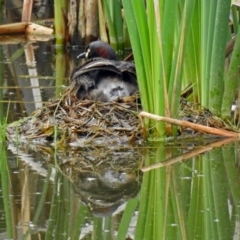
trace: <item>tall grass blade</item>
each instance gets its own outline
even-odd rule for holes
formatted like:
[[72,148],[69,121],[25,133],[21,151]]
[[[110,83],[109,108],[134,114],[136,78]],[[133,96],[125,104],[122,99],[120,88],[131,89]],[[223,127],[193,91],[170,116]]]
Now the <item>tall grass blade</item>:
[[62,88],[61,87],[65,84],[64,80],[66,75],[66,56],[64,50],[65,49],[60,48],[56,48],[56,73],[55,71],[56,77],[56,88],[55,97],[58,98],[60,97],[62,92]]
[[[194,173],[192,174],[191,185],[191,190],[189,201],[188,222],[187,221],[188,227],[188,233],[189,239],[193,239],[196,237],[194,236],[199,236],[199,240],[204,234],[204,229],[203,218],[202,209],[204,208],[203,203],[203,198],[202,196],[204,195],[203,190],[203,178],[198,176],[201,174],[202,175],[203,174],[202,167],[202,160],[201,156],[198,156],[194,162],[193,161]],[[197,173],[199,174],[194,174]],[[187,205],[187,200],[186,203]]]
[[5,215],[6,232],[8,240],[9,239],[16,239],[16,234],[14,228],[14,216],[13,205],[11,195],[12,195],[10,182],[8,165],[7,161],[6,150],[6,146],[4,141],[0,146],[1,150],[0,166],[1,184],[1,194],[3,199],[3,203]]
[[172,168],[172,176],[171,187],[172,203],[175,219],[175,221],[174,222],[179,226],[177,236],[178,236],[177,239],[188,239],[187,234],[187,226],[186,215],[184,212],[184,207],[182,202],[181,189],[181,182],[177,180],[180,178],[178,168],[178,164],[175,164]]
[[54,234],[53,234],[55,231],[56,221],[58,214],[57,212],[58,208],[58,203],[59,199],[58,198],[58,193],[59,189],[58,183],[60,175],[59,171],[58,173],[57,171],[54,178],[54,186],[52,194],[51,207],[49,217],[49,219],[51,219],[51,221],[49,221],[46,232],[45,237],[46,240],[50,240],[54,239]]
[[[146,70],[145,65],[144,57],[141,44],[140,37],[141,35],[138,28],[137,23],[138,19],[135,15],[134,9],[136,6],[134,5],[139,5],[138,8],[138,12],[139,10],[138,16],[146,21],[146,13],[144,4],[142,0],[136,2],[125,0],[123,0],[122,3],[124,8],[125,14],[125,19],[129,30],[129,34],[132,45],[134,56],[135,61],[138,80],[139,89],[141,97],[141,100],[143,108],[147,111],[151,111],[150,104],[150,95],[149,84],[146,83],[148,79]],[[148,33],[147,29],[143,34],[146,35],[145,38],[148,37]],[[146,23],[141,28],[146,29],[145,25],[148,23],[144,22]],[[148,52],[148,49],[145,50]]]
[[121,240],[126,238],[127,232],[128,229],[134,212],[135,211],[139,201],[138,197],[130,200],[129,200],[127,204],[122,217],[121,220],[118,230],[118,232],[116,240]]
[[[167,192],[168,184],[166,184],[167,179],[166,168],[161,168],[145,173],[143,177],[143,181],[140,196],[139,196],[141,200],[139,206],[139,211],[136,230],[135,237],[134,239],[165,239],[166,229],[166,219],[167,215],[164,214],[167,212],[166,205],[167,207],[166,200],[167,202],[166,196],[168,196]],[[156,162],[160,159],[165,159],[164,157],[166,153],[160,148],[155,152],[148,152],[145,160],[146,165],[152,164]]]
[[92,240],[97,240],[102,239],[103,232],[102,234],[103,219],[102,218],[94,217],[93,218],[93,231]]
[[71,233],[72,239],[78,239],[81,234],[81,226],[86,222],[87,216],[88,218],[90,214],[89,209],[87,206],[80,202],[79,207],[76,218],[74,222],[73,229],[72,227]]
[[62,46],[66,43],[67,29],[67,25],[65,17],[67,14],[67,7],[68,1],[66,0],[55,0],[54,9],[54,19],[55,31],[56,45],[58,46]]
[[[151,95],[153,104],[153,110],[159,115],[165,115],[170,116],[169,101],[168,99],[167,86],[168,85],[165,70],[163,55],[163,47],[161,35],[162,30],[161,23],[162,22],[161,17],[159,1],[154,1],[154,5],[152,3],[153,1],[149,1],[147,10],[148,16],[156,16],[154,17],[148,18],[148,26],[153,26],[149,28],[150,45],[149,47],[152,64],[152,70],[151,68],[152,73],[151,80],[152,78],[151,86],[153,94]],[[165,123],[160,122],[155,126],[161,136],[165,135]],[[169,133],[172,130],[168,129]]]
[[102,4],[105,17],[106,22],[108,27],[109,38],[110,42],[114,49],[117,49],[117,39],[115,30],[113,21],[110,11],[109,5],[109,1],[105,0],[102,0]]
[[[43,189],[41,196],[41,197],[35,211],[32,222],[35,225],[37,225],[40,216],[44,207],[44,205],[46,201],[46,197],[50,180],[51,175],[52,173],[52,169],[50,168],[47,173],[46,180],[44,184]],[[30,234],[31,234],[31,230],[30,227],[24,235],[24,239],[28,239]]]
[[215,23],[214,27],[213,44],[211,50],[212,53],[211,58],[210,79],[209,92],[209,99],[211,99],[211,105],[209,105],[210,110],[211,110],[217,114],[221,114],[221,108],[224,86],[224,69],[225,57],[226,45],[228,33],[228,23],[230,8],[231,0],[227,0],[225,1],[217,1]]
[[217,229],[216,234],[217,232],[218,236],[219,237],[215,236],[215,239],[229,239],[229,232],[231,228],[230,223],[228,196],[228,186],[225,175],[224,161],[223,158],[222,150],[221,148],[217,148],[210,152],[211,166],[212,183],[213,183],[212,187],[214,203],[215,214],[214,219],[215,220],[213,224],[215,225]]
[[212,185],[211,168],[209,158],[210,160],[210,156],[211,155],[207,154],[202,158],[203,164],[203,172],[204,176],[203,181],[203,189],[204,193],[203,197],[204,203],[204,209],[211,209],[211,211],[205,211],[203,212],[204,222],[204,239],[216,239],[212,237],[216,231],[216,226],[214,225],[215,215],[214,201],[213,196],[212,189]]
[[123,26],[122,11],[120,1],[116,1],[108,0],[108,5],[110,10],[110,14],[113,22],[113,28],[114,26],[116,40],[117,46],[117,50],[123,52],[124,50],[123,33]]
[[212,42],[214,31],[215,17],[217,0],[214,0],[210,2],[204,1],[201,2],[201,33],[202,31],[201,38],[201,49],[205,51],[201,51],[201,77],[202,75],[201,84],[201,104],[206,107],[210,106],[209,105],[209,86],[210,70],[211,66],[212,46],[213,42]]
[[237,142],[236,144],[232,144],[231,146],[224,147],[222,151],[223,151],[223,159],[226,171],[227,179],[230,190],[231,196],[235,206],[236,210],[236,215],[240,216],[240,204],[239,206],[240,198],[240,190],[239,192],[240,186],[240,178],[238,170],[238,168],[236,165],[235,159],[239,159],[239,156],[235,150],[235,149],[239,147]]
[[238,10],[239,8],[237,6],[233,5],[231,7],[231,13],[233,25],[233,29],[235,34],[239,33],[238,32],[239,24],[239,19],[238,21],[239,17],[239,10]]
[[105,15],[103,9],[103,5],[101,0],[98,0],[98,6],[99,22],[99,27],[100,39],[104,42],[108,42],[108,38],[107,31],[106,27],[107,25],[105,18]]
[[182,76],[183,68],[183,58],[185,53],[186,45],[187,40],[190,32],[191,23],[195,5],[195,0],[186,0],[184,5],[182,14],[181,15],[181,23],[178,34],[177,32],[177,36],[176,47],[173,58],[171,76],[170,75],[169,92],[169,99],[171,99],[171,112],[173,116],[174,117],[178,116],[178,112],[181,93]]
[[239,65],[240,61],[240,53],[239,55],[240,49],[240,33],[239,30],[236,36],[236,39],[233,51],[232,53],[230,65],[227,74],[226,73],[227,76],[225,77],[223,98],[224,100],[222,104],[221,113],[222,117],[230,119],[231,115],[231,107],[235,98],[237,89],[240,85],[239,83],[240,73]]
[[193,102],[199,104],[201,100],[200,98],[201,96],[201,67],[200,62],[201,46],[200,42],[201,42],[200,36],[201,32],[200,33],[201,26],[200,22],[201,22],[200,18],[201,14],[201,4],[197,1],[196,0],[194,14],[192,20],[192,24],[189,37],[188,39],[186,53],[184,60],[183,85],[182,89],[183,88],[184,89],[189,86],[192,86],[193,91],[192,98],[188,98]]

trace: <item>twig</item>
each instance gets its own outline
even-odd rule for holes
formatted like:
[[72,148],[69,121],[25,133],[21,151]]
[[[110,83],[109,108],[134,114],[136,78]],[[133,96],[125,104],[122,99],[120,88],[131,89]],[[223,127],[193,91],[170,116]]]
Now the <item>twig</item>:
[[160,116],[146,112],[143,111],[139,114],[143,129],[144,129],[143,120],[144,116],[145,117],[158,121],[162,121],[176,125],[183,126],[181,127],[186,127],[202,132],[218,135],[226,137],[239,137],[239,133],[235,132],[231,132],[226,130],[220,129],[215,128],[201,125],[182,120],[165,117]]

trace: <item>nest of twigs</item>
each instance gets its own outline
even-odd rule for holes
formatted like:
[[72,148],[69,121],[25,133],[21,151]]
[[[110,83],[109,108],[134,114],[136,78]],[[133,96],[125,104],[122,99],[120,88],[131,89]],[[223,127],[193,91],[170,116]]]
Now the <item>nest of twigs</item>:
[[[227,122],[221,119],[214,114],[208,109],[197,104],[189,102],[186,99],[182,98],[180,104],[180,109],[179,116],[181,120],[187,121],[201,125],[211,127],[218,129],[223,129],[229,131],[235,131],[234,126],[229,122]],[[195,134],[201,134],[201,132],[197,132],[197,131],[193,129],[189,129],[183,128],[181,130],[182,133]]]
[[[52,99],[42,108],[38,109],[28,117],[8,125],[7,132],[8,140],[14,142],[28,142],[42,144],[56,142],[60,145],[72,144],[78,146],[85,146],[89,145],[106,146],[110,147],[127,143],[138,143],[143,141],[143,130],[141,126],[139,118],[140,102],[138,94],[118,99],[117,101],[107,102],[100,102],[92,100],[79,100],[76,96],[76,86],[72,85],[65,90],[60,99]],[[233,131],[231,126],[213,114],[208,109],[189,103],[183,99],[180,104],[180,118],[183,120],[211,127]],[[193,137],[203,133],[184,127],[179,127],[179,134],[183,136],[190,135]]]
[[[28,117],[13,123],[8,126],[8,139],[15,141],[28,141],[42,143],[57,140],[59,144],[77,143],[75,145],[85,145],[89,144],[106,145],[106,143],[122,144],[128,142],[135,142],[141,138],[141,130],[138,117],[139,101],[139,96],[137,95],[125,97],[111,102],[101,102],[90,100],[80,100],[76,98],[75,90],[73,85],[65,91],[60,99],[55,99],[51,100],[42,108],[38,109]],[[18,136],[16,139],[16,133]]]

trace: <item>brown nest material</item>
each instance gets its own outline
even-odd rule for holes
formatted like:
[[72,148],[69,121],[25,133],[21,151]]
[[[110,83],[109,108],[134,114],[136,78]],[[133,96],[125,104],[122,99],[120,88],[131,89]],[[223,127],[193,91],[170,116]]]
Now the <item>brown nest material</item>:
[[8,134],[8,139],[11,141],[23,141],[39,143],[53,142],[56,138],[59,144],[65,144],[74,143],[79,146],[90,144],[105,145],[107,143],[120,144],[124,143],[135,142],[141,138],[141,130],[138,117],[139,101],[139,96],[137,95],[122,98],[117,101],[107,102],[99,102],[91,100],[78,100],[75,95],[76,90],[73,85],[65,91],[60,99],[55,100],[51,100],[42,108],[35,111],[28,117],[13,123],[9,125],[7,130]]
[[[142,130],[138,115],[141,108],[138,94],[122,98],[117,101],[107,102],[101,102],[90,100],[79,100],[76,96],[76,86],[71,84],[65,91],[60,99],[55,99],[51,100],[42,108],[35,111],[28,117],[8,125],[7,130],[7,136],[9,141],[17,143],[30,142],[35,144],[58,143],[58,145],[86,146],[90,145],[105,146],[109,147],[131,143],[142,143],[143,139]],[[180,105],[180,119],[206,126],[233,131],[233,127],[223,121],[210,112],[209,110],[190,103],[183,99]],[[212,136],[209,134],[203,134],[188,128],[179,128],[179,133],[183,136],[189,136],[194,137],[197,135]]]
[[[187,102],[187,100],[183,98],[181,100],[179,116],[180,119],[183,120],[201,125],[211,127],[218,129],[223,129],[229,131],[238,131],[234,127],[230,122],[227,122],[221,119],[215,115],[208,109],[203,107],[198,104]],[[203,134],[200,132],[198,132],[192,129],[186,128],[182,128],[184,129],[180,129],[182,133],[193,134]]]
[[232,130],[232,126],[216,116],[208,109],[203,107],[198,104],[193,103],[189,102],[188,103],[186,99],[182,99],[181,102],[181,109],[179,115],[181,119],[187,121],[210,127],[218,128],[219,129]]

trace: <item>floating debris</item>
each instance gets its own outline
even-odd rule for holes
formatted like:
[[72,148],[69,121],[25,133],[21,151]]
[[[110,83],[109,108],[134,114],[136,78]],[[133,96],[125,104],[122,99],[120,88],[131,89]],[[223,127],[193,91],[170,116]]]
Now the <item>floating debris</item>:
[[91,100],[79,100],[76,96],[74,86],[70,86],[63,94],[61,99],[51,100],[42,108],[38,109],[30,115],[30,116],[8,125],[7,131],[9,141],[20,142],[24,141],[26,142],[30,141],[35,143],[58,142],[58,144],[70,144],[78,146],[84,146],[89,144],[104,145],[111,143],[118,144],[135,142],[142,139],[141,134],[141,129],[137,110],[140,109],[139,99],[139,95],[130,96],[122,98],[117,101],[107,102],[99,102]]

